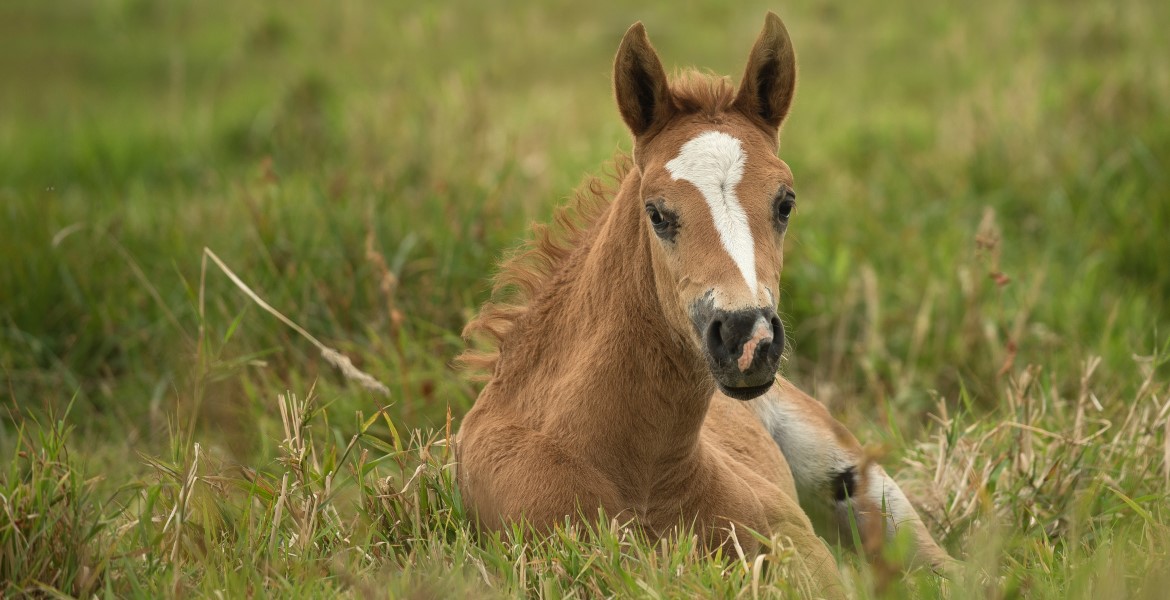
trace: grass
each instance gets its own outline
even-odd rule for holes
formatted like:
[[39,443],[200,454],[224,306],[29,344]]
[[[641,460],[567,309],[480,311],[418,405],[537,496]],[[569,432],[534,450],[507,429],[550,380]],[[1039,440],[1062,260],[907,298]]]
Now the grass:
[[[996,0],[976,7],[916,3],[662,4],[632,10],[616,2],[556,5],[344,2],[334,5],[92,0],[49,3],[17,0],[0,7],[0,377],[0,595],[597,596],[750,596],[800,593],[781,539],[758,561],[698,556],[686,534],[656,547],[605,518],[550,539],[475,536],[466,525],[443,441],[474,399],[478,385],[450,367],[462,325],[484,299],[494,262],[618,149],[630,146],[609,93],[609,62],[625,27],[642,18],[669,67],[697,64],[737,77],[767,8],[782,14],[797,45],[802,80],[781,153],[795,172],[802,204],[790,232],[781,306],[793,345],[785,370],[873,447],[917,500],[936,535],[968,568],[949,584],[922,573],[889,579],[840,550],[841,567],[859,597],[1159,597],[1166,586],[1170,515],[1169,256],[1170,49],[1161,29],[1170,9],[1155,2],[1025,4]],[[314,346],[257,306],[217,269],[200,270],[206,246],[276,309],[390,388],[389,399],[345,380]]]

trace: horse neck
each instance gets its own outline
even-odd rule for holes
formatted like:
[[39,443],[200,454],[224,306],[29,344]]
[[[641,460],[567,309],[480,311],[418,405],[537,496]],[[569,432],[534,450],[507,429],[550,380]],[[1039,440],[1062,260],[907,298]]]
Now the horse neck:
[[592,242],[557,279],[564,286],[543,297],[549,302],[536,308],[539,322],[560,327],[546,328],[538,360],[553,369],[551,380],[557,385],[542,402],[546,421],[574,447],[595,456],[592,462],[626,471],[623,478],[637,488],[664,465],[693,455],[714,387],[704,362],[687,337],[676,332],[664,314],[656,287],[650,235],[645,231],[637,171],[629,174],[604,217]]

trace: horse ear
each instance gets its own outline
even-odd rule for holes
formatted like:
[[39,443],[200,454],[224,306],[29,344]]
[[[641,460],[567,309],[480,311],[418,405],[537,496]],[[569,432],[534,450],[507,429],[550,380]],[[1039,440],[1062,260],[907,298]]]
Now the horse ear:
[[618,49],[614,65],[614,89],[619,110],[623,119],[636,138],[640,138],[655,131],[668,120],[673,108],[667,79],[658,55],[651,45],[645,29],[641,22],[637,22],[627,30]]
[[775,134],[788,113],[794,96],[796,77],[795,54],[787,31],[780,18],[772,12],[767,12],[764,27],[754,45],[734,104],[743,113],[760,122]]

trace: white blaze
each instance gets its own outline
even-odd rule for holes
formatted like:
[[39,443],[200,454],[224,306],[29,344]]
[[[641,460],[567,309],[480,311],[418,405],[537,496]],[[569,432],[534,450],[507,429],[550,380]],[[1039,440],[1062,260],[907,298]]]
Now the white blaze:
[[747,216],[734,191],[742,178],[746,158],[739,140],[725,133],[714,131],[707,131],[686,142],[677,156],[665,165],[674,180],[685,180],[691,183],[700,191],[710,210],[722,244],[739,269],[753,296],[756,292],[757,286],[753,240]]

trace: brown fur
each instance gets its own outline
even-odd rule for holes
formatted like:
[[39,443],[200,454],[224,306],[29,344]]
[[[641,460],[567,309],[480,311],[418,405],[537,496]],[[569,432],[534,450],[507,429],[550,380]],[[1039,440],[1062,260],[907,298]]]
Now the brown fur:
[[[841,457],[854,457],[848,431],[805,405],[785,381],[762,399],[742,403],[717,392],[708,349],[689,308],[702,298],[720,310],[773,311],[778,294],[778,276],[782,263],[783,228],[774,224],[773,195],[793,185],[791,170],[775,155],[778,129],[791,101],[796,69],[787,35],[777,17],[771,14],[754,48],[738,95],[725,79],[686,72],[669,84],[640,23],[626,33],[615,61],[615,90],[620,111],[635,138],[635,161],[619,156],[615,161],[616,190],[593,178],[568,208],[557,213],[552,226],[537,226],[533,240],[505,263],[490,302],[464,332],[487,342],[488,349],[464,354],[464,364],[491,372],[486,385],[462,424],[455,445],[460,487],[466,505],[482,526],[497,530],[522,521],[542,530],[596,514],[597,509],[636,524],[654,536],[668,535],[679,522],[693,524],[708,549],[733,544],[729,532],[751,530],[790,539],[818,594],[837,597],[843,594],[833,560],[798,503],[798,483],[811,481],[812,494]],[[757,281],[751,285],[719,243],[719,231],[696,185],[668,175],[665,165],[690,140],[713,130],[734,136],[744,149],[743,175],[736,188],[751,231]],[[647,203],[660,203],[683,223],[679,240],[662,241],[651,229]],[[795,464],[818,472],[794,474],[780,447],[801,459]],[[758,551],[758,542],[748,534],[735,539],[748,554]],[[752,385],[718,380],[730,392]],[[825,440],[841,452],[817,454]]]
[[[568,204],[557,209],[550,224],[533,224],[530,240],[503,261],[495,278],[491,299],[465,327],[462,334],[464,338],[478,343],[479,347],[466,350],[456,360],[479,379],[489,378],[499,356],[499,347],[503,344],[516,323],[527,314],[529,305],[554,279],[574,249],[580,246],[589,235],[598,218],[604,214],[622,181],[634,166],[629,154],[619,153],[612,160],[608,174],[589,177],[576,191]],[[669,87],[674,110],[681,116],[695,116],[710,120],[729,110],[736,98],[736,90],[727,77],[704,73],[693,69],[686,69],[674,75]]]
[[685,115],[698,115],[710,119],[730,110],[735,99],[735,88],[727,77],[704,73],[693,69],[686,69],[675,75],[670,86],[674,106],[677,111]]

